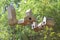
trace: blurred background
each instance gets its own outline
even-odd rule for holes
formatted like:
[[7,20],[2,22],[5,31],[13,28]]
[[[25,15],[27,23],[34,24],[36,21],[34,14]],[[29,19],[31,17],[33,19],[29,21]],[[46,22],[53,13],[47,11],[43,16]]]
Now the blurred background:
[[22,27],[24,26],[18,25],[16,25],[15,31],[16,29],[14,36],[15,34],[14,38],[15,36],[15,40],[60,40],[60,0],[0,0],[0,40],[13,40],[12,37],[13,34],[11,33],[15,30],[11,29],[11,28],[8,24],[8,15],[7,8],[10,4],[14,4],[13,5],[16,11],[16,16],[18,20],[24,18],[25,17],[25,13],[27,11],[25,10],[32,9],[32,13],[36,18],[38,23],[42,21],[43,17],[43,16],[50,17],[54,18],[55,22],[56,22],[54,27],[53,28],[49,28],[47,27],[43,29],[45,30],[40,30],[39,32],[35,32],[35,31],[31,29],[31,26],[27,26],[29,25]]

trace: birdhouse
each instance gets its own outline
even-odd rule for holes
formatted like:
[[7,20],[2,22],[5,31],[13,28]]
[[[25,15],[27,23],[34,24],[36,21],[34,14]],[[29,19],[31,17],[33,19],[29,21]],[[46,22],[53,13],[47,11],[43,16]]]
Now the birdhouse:
[[17,24],[16,13],[14,8],[13,5],[8,6],[8,10],[7,8],[8,12],[8,21],[9,25],[13,25],[12,26],[16,24]]
[[46,23],[46,24],[48,27],[52,27],[56,24],[55,23],[53,18],[47,18]]
[[38,27],[36,22],[33,22],[31,25],[33,30],[36,32],[40,31],[39,27]]
[[43,27],[42,23],[36,24],[38,23],[34,22],[33,21],[32,28],[35,32],[37,32],[43,29],[44,25]]
[[42,30],[43,30],[43,29],[45,26],[43,22],[40,22],[38,25],[39,29]]
[[36,30],[38,27],[39,30],[43,30],[44,26],[45,28],[46,22],[46,17],[44,17],[42,22],[41,22],[38,24]]
[[35,18],[32,14],[31,15],[32,11],[30,9],[26,11],[26,15],[24,19],[20,20],[22,19],[18,20],[18,24],[24,25],[28,25],[37,20]]

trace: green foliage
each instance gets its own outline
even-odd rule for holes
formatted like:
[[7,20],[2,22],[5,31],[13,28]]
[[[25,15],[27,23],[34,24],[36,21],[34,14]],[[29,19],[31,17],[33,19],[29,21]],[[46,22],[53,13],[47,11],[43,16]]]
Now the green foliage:
[[21,25],[16,25],[15,29],[16,30],[15,34],[16,38],[16,40],[60,40],[60,17],[59,19],[60,15],[60,0],[0,0],[0,40],[12,40],[12,34],[13,36],[12,32],[15,30],[12,29],[11,28],[8,24],[7,14],[8,14],[7,10],[7,6],[11,4],[9,3],[13,3],[14,6],[16,10],[16,13],[17,19],[20,19],[25,17],[25,11],[28,9],[32,9],[33,14],[37,19],[37,21],[38,23],[42,21],[43,16],[49,17],[53,17],[56,23],[56,25],[52,28],[47,28],[49,27],[44,28],[44,30],[39,31],[41,32],[34,32],[34,30],[32,30],[30,26],[26,26],[22,27]]

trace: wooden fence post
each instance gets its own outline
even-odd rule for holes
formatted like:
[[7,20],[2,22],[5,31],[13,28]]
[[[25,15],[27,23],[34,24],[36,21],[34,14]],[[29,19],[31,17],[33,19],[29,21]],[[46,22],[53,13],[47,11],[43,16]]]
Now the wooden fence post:
[[11,28],[12,32],[12,40],[16,40],[16,34],[15,36],[16,32],[16,29],[15,29],[17,22],[15,9],[13,6],[14,5],[12,5],[8,6],[8,10],[7,8],[8,14],[8,22]]

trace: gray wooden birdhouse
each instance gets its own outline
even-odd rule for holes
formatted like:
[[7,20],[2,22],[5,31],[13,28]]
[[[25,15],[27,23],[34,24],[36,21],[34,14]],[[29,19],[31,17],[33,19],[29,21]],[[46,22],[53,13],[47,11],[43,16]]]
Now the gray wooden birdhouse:
[[8,21],[9,25],[13,26],[13,25],[17,24],[16,13],[14,8],[13,5],[9,5],[11,6],[8,6],[7,11],[8,9]]

